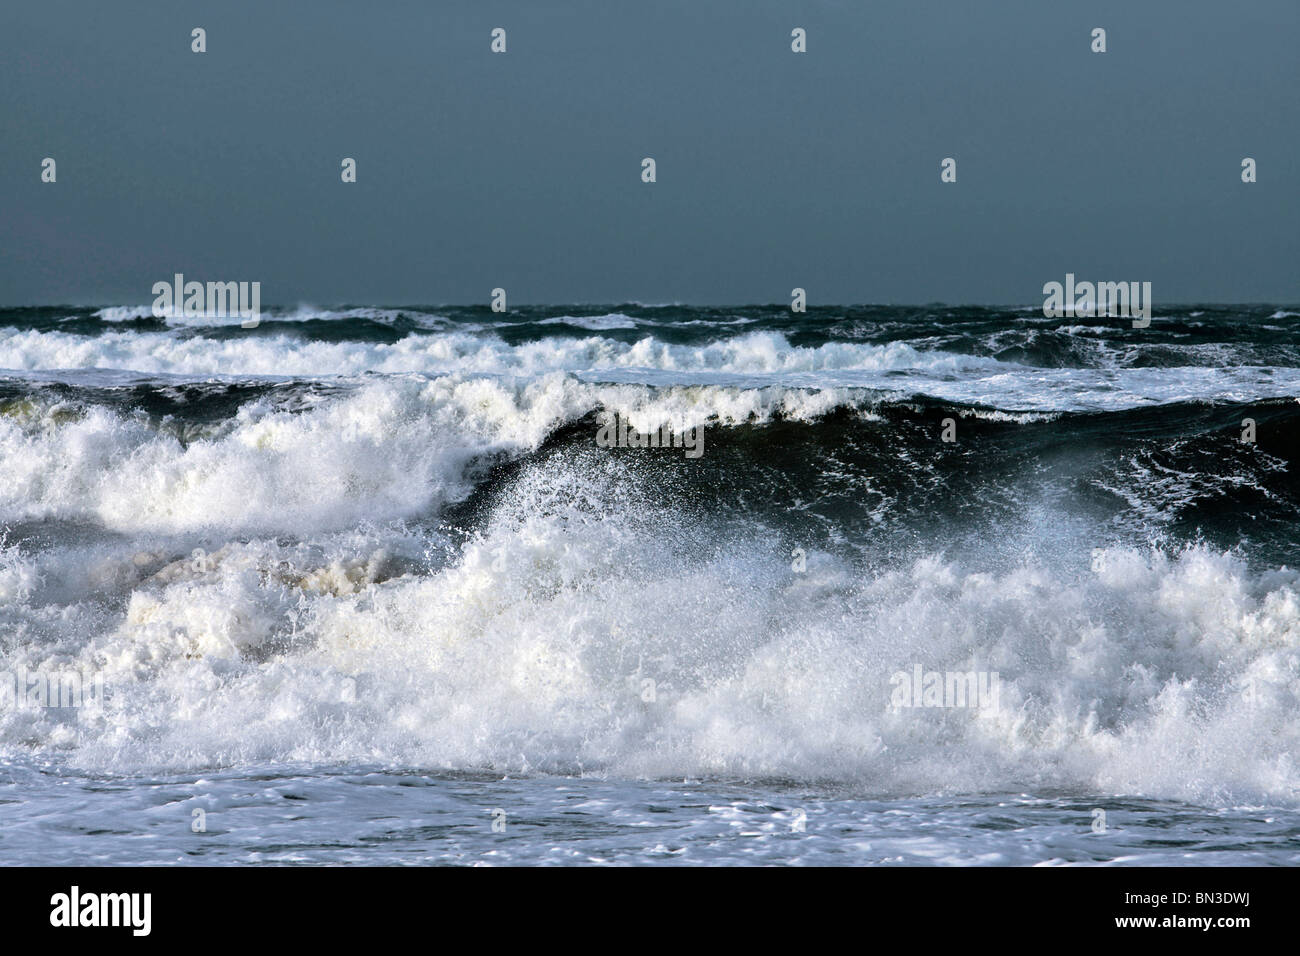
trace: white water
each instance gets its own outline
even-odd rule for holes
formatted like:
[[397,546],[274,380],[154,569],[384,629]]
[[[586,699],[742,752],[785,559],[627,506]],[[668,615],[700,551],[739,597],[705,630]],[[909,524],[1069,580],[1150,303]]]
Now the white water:
[[[1116,546],[1097,554],[1062,536],[1069,518],[1046,511],[1016,530],[1023,560],[997,564],[920,551],[872,573],[812,548],[802,573],[759,523],[721,535],[686,507],[661,499],[652,473],[627,471],[595,451],[526,465],[463,550],[452,550],[433,519],[472,490],[486,466],[536,450],[553,430],[599,409],[622,412],[639,428],[814,418],[844,404],[867,416],[880,392],[913,391],[1053,414],[1071,407],[1119,408],[1159,401],[1297,394],[1291,371],[1236,368],[1042,370],[900,346],[839,345],[801,350],[766,332],[700,348],[602,339],[556,339],[510,348],[492,335],[438,334],[385,345],[307,343],[278,336],[210,341],[149,332],[89,337],[28,331],[0,338],[0,366],[82,370],[36,377],[112,384],[98,369],[184,376],[346,376],[333,393],[271,392],[222,421],[192,427],[42,392],[8,404],[0,418],[0,525],[44,533],[46,545],[0,548],[0,637],[9,671],[102,673],[110,698],[102,709],[0,708],[0,767],[35,799],[22,833],[39,835],[52,780],[130,779],[169,773],[179,806],[217,792],[235,809],[255,767],[380,768],[404,772],[579,775],[584,781],[726,779],[788,782],[886,801],[924,817],[917,795],[1052,793],[1131,795],[1208,806],[1294,808],[1299,803],[1300,575],[1198,547],[1176,554]],[[998,672],[998,710],[892,708],[893,674],[925,670]],[[931,853],[913,832],[893,843],[872,830],[880,861],[918,861]],[[1057,855],[984,846],[971,850],[986,862],[1086,858],[1081,843]],[[300,786],[328,803],[336,790],[306,770]],[[789,821],[738,818],[777,839]],[[315,807],[315,835],[339,824]],[[953,863],[951,844],[931,856]]]
[[[78,766],[109,771],[237,766],[270,761],[329,763],[364,760],[420,767],[671,777],[707,774],[850,782],[873,793],[1068,788],[1194,800],[1294,802],[1300,792],[1295,715],[1300,699],[1300,607],[1296,572],[1253,573],[1239,560],[1200,548],[1173,557],[1113,548],[1094,562],[1085,550],[1054,547],[1051,515],[1024,530],[1029,560],[1000,570],[927,555],[872,577],[814,550],[801,574],[761,531],[720,539],[594,454],[527,467],[472,543],[445,565],[436,533],[391,522],[458,496],[470,446],[531,447],[561,413],[560,395],[520,407],[520,396],[480,383],[384,382],[306,413],[248,412],[223,433],[187,447],[105,410],[31,432],[4,422],[4,521],[37,516],[91,521],[116,534],[71,535],[44,552],[5,550],[0,565],[0,630],[9,636],[9,668],[103,672],[113,703],[71,722],[19,707],[0,713],[0,745],[8,755],[58,751]],[[920,663],[928,670],[999,672],[1000,710],[891,710],[891,675]],[[655,681],[655,701],[642,700],[643,680]]]
[[630,343],[598,336],[548,338],[511,346],[492,333],[461,328],[453,332],[413,334],[394,343],[308,341],[283,335],[242,336],[220,339],[165,332],[114,332],[89,336],[53,331],[11,330],[0,337],[0,369],[17,373],[62,370],[61,379],[82,382],[89,370],[113,370],[192,379],[222,378],[353,377],[375,373],[470,374],[534,378],[555,372],[575,373],[585,380],[661,385],[783,386],[789,388],[866,388],[904,396],[920,393],[945,400],[1029,411],[1114,410],[1180,401],[1242,401],[1300,395],[1300,369],[1211,362],[1202,346],[1183,349],[1197,364],[1175,367],[1125,367],[1113,356],[1101,356],[1099,368],[1041,368],[939,350],[922,350],[905,343],[873,344],[837,342],[814,347],[791,346],[781,333],[748,332],[698,346],[669,344],[649,335]]

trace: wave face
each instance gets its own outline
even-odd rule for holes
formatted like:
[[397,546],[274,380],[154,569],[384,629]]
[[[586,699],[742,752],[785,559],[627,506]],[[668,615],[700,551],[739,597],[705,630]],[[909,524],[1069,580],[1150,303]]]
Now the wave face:
[[[1119,319],[1045,319],[1028,308],[711,308],[627,306],[522,309],[298,307],[270,311],[259,326],[151,317],[147,306],[0,310],[0,647],[6,671],[97,673],[107,689],[103,707],[0,707],[0,755],[110,773],[351,762],[438,770],[828,781],[868,794],[1046,791],[1134,794],[1189,801],[1300,803],[1300,573],[1294,570],[1300,513],[1300,313],[1286,307],[1187,307],[1156,314],[1146,330]],[[997,708],[898,708],[894,677],[923,671],[997,673]],[[601,447],[595,436],[612,414],[640,431],[704,429],[700,458],[676,448]]]

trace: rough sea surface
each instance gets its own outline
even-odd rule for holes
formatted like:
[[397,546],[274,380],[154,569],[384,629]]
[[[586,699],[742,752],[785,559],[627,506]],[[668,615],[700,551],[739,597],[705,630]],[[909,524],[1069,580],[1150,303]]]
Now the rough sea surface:
[[[819,307],[580,306],[520,308],[276,308],[251,330],[234,318],[156,318],[144,307],[0,309],[0,863],[1300,864],[1300,308],[1285,305],[1157,307],[1148,329],[1121,318],[1043,318],[1041,307]],[[997,675],[988,706],[899,706],[899,677],[922,673]],[[596,432],[615,413],[641,431],[703,427],[703,450],[598,446]],[[72,705],[31,691],[80,679]]]

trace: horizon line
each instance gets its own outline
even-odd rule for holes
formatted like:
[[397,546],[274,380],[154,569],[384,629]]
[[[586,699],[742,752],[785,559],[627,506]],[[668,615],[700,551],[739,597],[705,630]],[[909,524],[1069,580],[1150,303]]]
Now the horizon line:
[[[526,302],[511,304],[501,315],[523,308],[551,308],[572,307],[595,308],[630,307],[647,309],[658,308],[716,308],[720,309],[769,308],[790,309],[789,302],[703,302],[681,301],[651,303],[632,300],[557,301]],[[295,309],[310,308],[331,309],[354,308],[403,309],[447,308],[456,309],[491,308],[490,300],[471,302],[385,302],[357,301],[276,303],[263,304],[262,309]],[[962,308],[1017,309],[1042,308],[1042,303],[975,302],[950,302],[935,300],[926,302],[840,302],[806,303],[807,309],[826,308]],[[148,308],[151,302],[91,301],[87,302],[46,302],[0,303],[0,309],[84,308]],[[1161,305],[1165,308],[1181,308],[1207,306],[1300,306],[1300,300],[1206,300],[1168,300]]]

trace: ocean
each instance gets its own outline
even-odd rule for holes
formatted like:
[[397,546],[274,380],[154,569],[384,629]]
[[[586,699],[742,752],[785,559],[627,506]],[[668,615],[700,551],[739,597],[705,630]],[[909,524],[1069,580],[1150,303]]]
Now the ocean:
[[775,306],[313,307],[270,308],[254,329],[236,319],[154,318],[149,306],[0,308],[0,864],[1290,864],[1300,863],[1300,309],[1286,305],[1157,307],[1147,329],[1117,317],[1044,318],[1042,307]]

